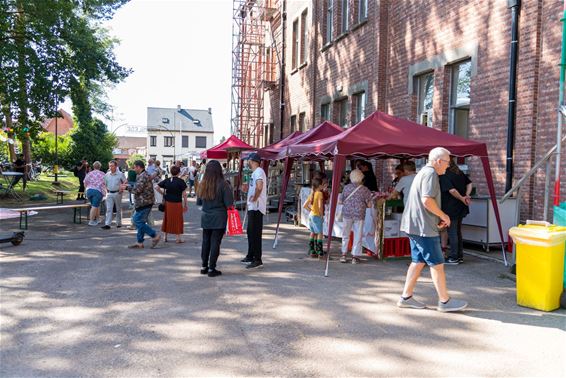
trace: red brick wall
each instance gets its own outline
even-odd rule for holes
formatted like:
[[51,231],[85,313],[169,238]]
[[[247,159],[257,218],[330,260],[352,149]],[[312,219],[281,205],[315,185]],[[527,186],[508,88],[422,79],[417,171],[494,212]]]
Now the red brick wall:
[[[454,52],[465,46],[478,46],[471,59],[478,70],[472,78],[469,123],[469,138],[485,142],[488,148],[497,194],[503,196],[505,177],[511,12],[506,1],[485,1],[437,0],[405,1],[369,0],[368,21],[354,30],[358,0],[350,0],[350,32],[340,36],[340,2],[335,0],[333,43],[324,47],[326,0],[313,0],[312,8],[314,17],[309,36],[309,52],[308,65],[292,75],[288,67],[286,93],[288,116],[307,106],[307,121],[312,126],[320,123],[320,101],[323,96],[338,97],[347,95],[350,106],[350,117],[354,116],[350,86],[364,82],[368,84],[366,116],[379,108],[395,116],[416,120],[417,96],[409,92],[409,67],[438,58],[442,63],[430,66],[434,71],[433,127],[446,131],[449,127],[449,102],[451,79],[451,63],[455,62]],[[520,32],[517,84],[517,103],[514,172],[515,182],[535,164],[555,142],[556,131],[561,30],[562,0],[531,0],[522,2],[519,26]],[[542,219],[545,172],[541,170],[523,187],[521,198],[521,218]],[[487,194],[484,175],[479,159],[472,158],[468,160],[471,176],[480,194]],[[389,182],[396,160],[386,164],[378,164],[379,176]],[[288,64],[290,68],[290,49],[291,37],[288,33]],[[294,17],[289,16],[286,22],[290,31]],[[562,184],[562,199],[566,198],[566,183]],[[564,159],[562,176],[566,178],[566,157]],[[336,114],[331,114],[331,119],[337,121]],[[337,86],[342,86],[342,92],[337,91]]]

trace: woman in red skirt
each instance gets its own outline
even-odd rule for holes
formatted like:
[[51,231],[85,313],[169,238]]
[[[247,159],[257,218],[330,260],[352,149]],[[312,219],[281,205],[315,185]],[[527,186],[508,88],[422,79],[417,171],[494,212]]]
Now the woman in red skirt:
[[167,241],[167,234],[175,234],[177,243],[182,243],[185,241],[180,237],[184,232],[184,219],[183,215],[188,209],[188,202],[186,190],[187,188],[185,181],[179,178],[180,168],[176,166],[174,166],[170,169],[171,177],[162,181],[158,185],[157,190],[164,195],[165,207],[164,216],[161,229],[165,236],[165,241]]

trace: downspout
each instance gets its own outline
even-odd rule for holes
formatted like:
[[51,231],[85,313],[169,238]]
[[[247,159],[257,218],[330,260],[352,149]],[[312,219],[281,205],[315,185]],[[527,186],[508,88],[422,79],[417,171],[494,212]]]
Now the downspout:
[[286,0],[282,0],[282,11],[281,15],[282,29],[282,38],[281,57],[280,80],[280,141],[283,137],[285,107],[285,101],[284,97],[285,89],[285,85],[286,45],[286,21],[287,17],[286,12]]
[[521,0],[508,0],[508,6],[511,10],[511,34],[510,57],[509,89],[508,112],[507,145],[505,193],[511,189],[513,180],[513,153],[515,133],[516,103],[516,90],[517,68],[519,19]]
[[[557,207],[560,203],[560,178],[562,138],[562,121],[565,114],[558,112],[557,137],[557,142],[555,176],[554,199],[553,205]],[[561,58],[560,71],[559,94],[559,107],[564,106],[564,84],[565,80],[566,58],[566,0],[564,2],[563,18],[561,18],[562,24],[562,45]]]
[[313,22],[310,24],[314,26],[314,34],[311,40],[312,58],[311,64],[313,71],[313,78],[311,87],[312,99],[312,109],[311,128],[314,128],[316,124],[317,101],[316,94],[317,77],[318,69],[317,71],[318,60],[318,25],[314,22],[317,18],[318,11],[319,7],[319,2],[316,0],[312,3],[314,4],[313,9],[312,16]]

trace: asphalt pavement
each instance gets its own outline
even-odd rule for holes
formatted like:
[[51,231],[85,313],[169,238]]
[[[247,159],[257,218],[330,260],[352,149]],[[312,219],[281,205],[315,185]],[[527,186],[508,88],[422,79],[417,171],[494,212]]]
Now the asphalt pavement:
[[[450,295],[470,301],[469,309],[461,313],[441,313],[435,310],[435,291],[427,269],[414,295],[431,307],[424,310],[399,309],[394,305],[401,292],[408,263],[406,259],[380,261],[366,256],[360,265],[342,264],[336,259],[331,260],[329,277],[324,277],[324,262],[306,257],[307,230],[283,224],[277,249],[272,249],[276,213],[266,217],[264,236],[264,268],[248,271],[239,262],[248,248],[245,236],[225,237],[218,266],[224,275],[214,278],[200,275],[200,213],[192,200],[185,228],[185,244],[161,243],[157,249],[131,250],[125,247],[135,241],[135,231],[126,228],[106,230],[72,223],[72,209],[41,213],[30,218],[30,227],[21,246],[0,244],[0,373],[1,377],[117,376],[121,377],[266,376],[566,376],[566,310],[547,313],[516,306],[515,285],[503,264],[469,255],[463,265],[446,267]],[[17,219],[0,221],[1,231],[17,230]],[[160,225],[161,214],[155,211],[156,225]],[[130,222],[127,210],[125,224]]]

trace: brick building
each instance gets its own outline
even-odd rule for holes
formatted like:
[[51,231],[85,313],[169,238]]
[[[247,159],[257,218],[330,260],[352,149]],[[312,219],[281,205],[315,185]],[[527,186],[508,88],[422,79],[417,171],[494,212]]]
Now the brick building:
[[[493,0],[483,1],[438,0],[402,1],[380,0],[308,0],[279,1],[276,5],[285,18],[275,13],[267,22],[272,36],[285,29],[285,69],[282,81],[280,65],[275,84],[265,87],[263,145],[282,139],[293,131],[311,128],[327,119],[349,128],[375,110],[416,121],[424,125],[487,143],[498,197],[504,195],[509,75],[509,54],[511,34],[511,13],[506,1]],[[519,52],[517,76],[517,104],[514,161],[514,181],[518,180],[555,144],[556,134],[561,31],[562,1],[528,0],[521,3],[519,23]],[[541,168],[521,189],[521,218],[542,219],[545,173]],[[465,161],[479,193],[486,194],[485,180],[478,159],[470,158]],[[377,164],[378,179],[389,180],[392,165],[398,161]],[[284,85],[283,112],[280,107],[281,85]],[[562,183],[562,199],[566,198],[566,183]],[[562,164],[562,177],[566,177],[566,164]],[[266,48],[276,48],[275,44],[268,44]]]

